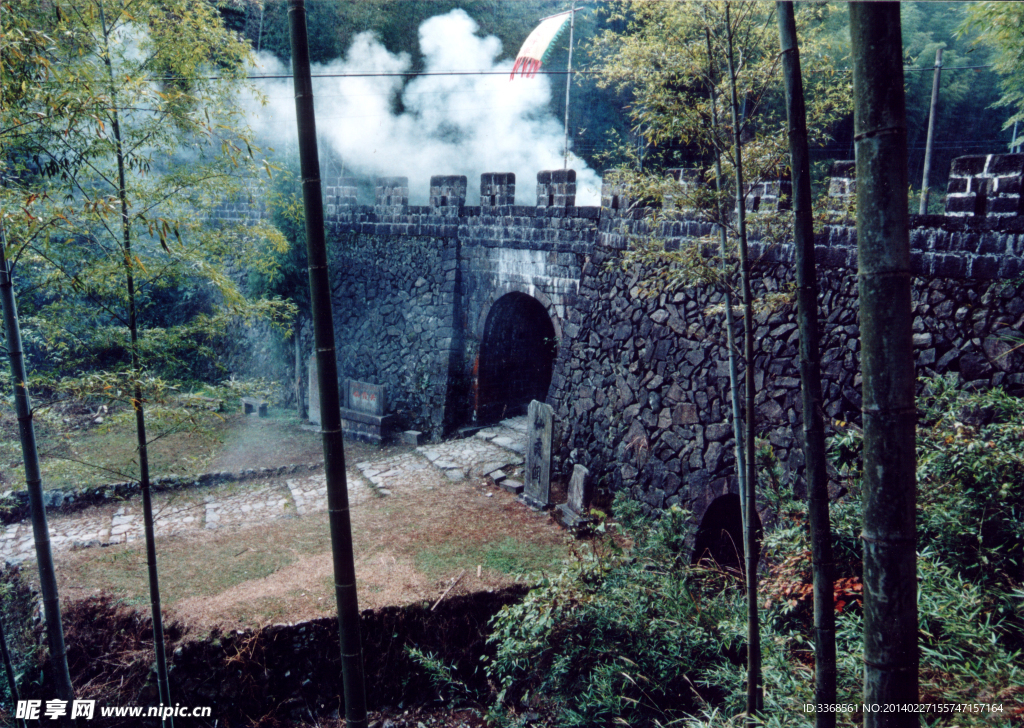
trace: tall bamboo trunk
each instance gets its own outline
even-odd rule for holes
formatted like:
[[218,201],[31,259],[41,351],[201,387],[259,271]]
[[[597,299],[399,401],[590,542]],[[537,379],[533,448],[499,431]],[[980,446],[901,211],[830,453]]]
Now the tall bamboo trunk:
[[743,516],[745,572],[747,593],[748,630],[747,681],[747,720],[752,723],[763,707],[763,695],[761,672],[761,657],[757,592],[757,537],[755,525],[758,519],[756,508],[755,430],[756,423],[754,374],[753,307],[750,266],[747,245],[742,145],[736,70],[733,55],[733,34],[728,3],[725,6],[726,35],[728,44],[727,58],[731,96],[731,113],[733,132],[739,258],[742,292],[744,329],[745,389],[745,440],[746,474],[742,508]]
[[289,0],[288,6],[308,257],[310,293],[319,380],[322,432],[338,618],[346,724],[349,728],[366,728],[367,721],[363,665],[352,539],[341,422],[336,351],[324,230],[324,219],[304,0]]
[[[814,606],[815,653],[815,705],[830,705],[836,702],[836,660],[832,546],[831,541],[821,384],[817,301],[818,289],[816,276],[809,158],[804,98],[793,2],[778,2],[777,8],[785,83],[792,170],[795,258],[797,288],[805,462],[808,493],[808,512],[811,535]],[[815,717],[816,728],[832,728],[835,724],[835,712],[817,711]]]
[[[109,44],[109,31],[106,25],[102,5],[99,10],[106,52],[105,58],[111,93],[111,124],[118,174],[118,197],[120,205],[123,262],[126,282],[130,344],[130,364],[133,387],[132,402],[136,420],[136,436],[139,459],[139,473],[143,504],[143,520],[156,661],[158,690],[161,703],[165,706],[171,705],[159,586],[149,468],[144,402],[141,384],[142,368],[139,352],[136,295],[132,246],[132,236],[126,179],[126,163],[119,113],[116,103],[117,97]],[[173,716],[162,718],[163,723],[173,728]]]
[[[915,512],[915,374],[912,344],[912,317],[907,193],[908,183],[900,11],[898,2],[851,3],[850,22],[853,58],[857,194],[857,222],[864,444],[863,463],[864,703],[908,705],[918,702],[917,615]],[[914,713],[872,712],[865,714],[865,728],[919,725]]]
[[[715,158],[715,189],[719,194],[717,208],[720,251],[722,259],[723,273],[726,279],[723,288],[725,311],[731,403],[735,449],[737,481],[741,495],[745,493],[746,476],[743,431],[741,409],[741,396],[738,371],[738,351],[736,342],[735,319],[732,288],[735,278],[735,272],[728,263],[728,248],[725,215],[720,196],[724,188],[721,155],[717,134],[718,124],[716,83],[714,69],[714,60],[711,43],[710,28],[705,28],[708,57],[712,107],[711,114],[711,123],[715,136],[714,152]],[[741,512],[744,505],[741,500]]]
[[[68,665],[59,604],[59,599],[42,489],[42,481],[23,351],[11,273],[6,256],[6,232],[0,219],[0,302],[2,306],[8,357],[11,365],[16,414],[18,422],[33,530],[51,664],[58,697],[70,703],[74,698]],[[66,715],[62,720],[62,725],[71,726],[70,720]],[[12,696],[17,690],[12,682]]]

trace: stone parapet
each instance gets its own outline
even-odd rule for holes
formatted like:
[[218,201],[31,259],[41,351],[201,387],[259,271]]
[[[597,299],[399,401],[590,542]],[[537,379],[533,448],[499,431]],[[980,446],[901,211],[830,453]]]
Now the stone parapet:
[[325,209],[325,215],[330,218],[348,210],[352,210],[357,206],[358,186],[358,180],[354,178],[325,178],[323,186]]
[[430,209],[432,213],[447,217],[458,217],[461,213],[466,201],[467,191],[467,179],[464,175],[457,176],[432,176],[430,180]]
[[480,207],[485,214],[490,211],[515,206],[516,178],[515,173],[485,173],[481,175],[480,190]]
[[833,161],[830,171],[827,198],[827,206],[830,213],[843,217],[848,216],[856,197],[856,162],[852,160]]
[[1021,217],[1024,213],[1024,197],[1021,193],[1022,179],[1024,172],[1024,154],[990,154],[959,157],[953,161],[948,184],[945,209],[947,216],[984,218]]
[[576,192],[576,171],[572,169],[540,171],[537,176],[537,208],[569,208],[575,206]]
[[408,177],[378,177],[375,181],[375,199],[374,210],[379,215],[400,215],[406,213],[409,206],[409,190]]

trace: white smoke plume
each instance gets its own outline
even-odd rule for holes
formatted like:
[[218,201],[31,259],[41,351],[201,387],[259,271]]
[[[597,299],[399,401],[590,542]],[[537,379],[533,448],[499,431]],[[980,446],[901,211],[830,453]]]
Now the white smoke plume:
[[[536,177],[538,171],[563,168],[563,123],[550,112],[550,77],[508,79],[513,60],[497,60],[503,52],[498,37],[477,35],[478,25],[460,8],[424,21],[418,31],[427,73],[489,71],[500,75],[420,75],[406,84],[401,76],[361,76],[314,78],[314,97],[319,144],[328,146],[348,174],[409,177],[411,204],[427,204],[430,175],[467,175],[469,204],[477,202],[481,172],[515,172],[518,204],[534,204]],[[261,107],[251,99],[250,125],[262,141],[282,151],[296,142],[293,84],[289,78],[256,81],[269,102]],[[368,32],[356,36],[345,58],[314,67],[313,75],[404,73],[412,66],[408,53],[392,54]],[[599,205],[600,177],[570,152],[569,167],[577,170],[577,205]],[[261,52],[255,74],[271,75],[291,73],[275,57]],[[342,169],[321,169],[324,175],[341,173]],[[322,166],[326,150],[321,149]]]

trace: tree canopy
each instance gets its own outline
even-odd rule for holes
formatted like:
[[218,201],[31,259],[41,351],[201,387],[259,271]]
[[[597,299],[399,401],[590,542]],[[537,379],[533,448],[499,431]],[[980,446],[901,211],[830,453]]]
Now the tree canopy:
[[284,250],[285,240],[267,224],[244,229],[212,226],[197,210],[207,210],[226,198],[256,195],[266,173],[234,100],[251,53],[246,41],[226,28],[210,4],[197,0],[126,0],[55,5],[53,14],[35,13],[35,83],[12,87],[22,96],[4,103],[5,171],[10,183],[2,190],[12,258],[19,270],[26,329],[48,362],[70,370],[95,367],[116,368],[126,363],[128,304],[122,269],[128,264],[135,280],[140,354],[157,371],[191,372],[200,352],[235,315],[289,316],[289,309],[272,301],[247,301],[239,292],[237,271],[255,270],[271,276],[275,253]]
[[1016,3],[981,2],[969,5],[966,11],[966,17],[959,29],[960,36],[976,35],[975,45],[987,46],[990,50],[993,66],[1000,76],[1000,82],[1003,93],[999,100],[999,106],[1009,107],[1011,115],[1004,123],[1004,129],[1018,122],[1024,122],[1024,51],[1024,7]]

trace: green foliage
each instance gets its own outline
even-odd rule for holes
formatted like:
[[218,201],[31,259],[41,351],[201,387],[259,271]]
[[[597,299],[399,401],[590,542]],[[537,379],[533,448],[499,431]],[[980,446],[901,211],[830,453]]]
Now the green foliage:
[[[16,680],[21,689],[28,683],[41,681],[43,676],[38,664],[40,646],[33,632],[33,613],[37,606],[29,584],[17,566],[4,566],[0,571],[0,617]],[[6,710],[10,716],[14,713],[7,677],[2,665],[0,665],[0,711]]]
[[466,684],[454,676],[455,666],[445,662],[434,653],[426,652],[411,646],[406,646],[406,652],[427,674],[433,686],[437,692],[438,699],[450,707],[457,707],[474,698],[474,693]]
[[919,489],[919,531],[923,540],[962,576],[986,584],[1020,584],[1024,579],[1024,453],[1020,446],[1024,436],[1024,402],[999,390],[970,395],[957,388],[951,379],[932,379],[927,385],[922,403],[923,417],[919,430],[918,467]]
[[[730,138],[725,104],[729,96],[724,5],[720,3],[685,4],[628,2],[608,3],[609,27],[594,42],[593,52],[602,62],[601,82],[633,97],[629,109],[634,128],[652,148],[673,150],[659,153],[659,162],[644,161],[650,172],[673,166],[709,168],[716,148],[721,151],[727,178],[731,173]],[[781,75],[777,61],[778,38],[773,5],[749,2],[731,4],[731,25],[738,56],[737,93],[743,105],[741,122],[748,147],[744,164],[747,182],[777,178],[789,162]],[[823,5],[800,10],[801,46],[808,103],[808,124],[812,144],[827,141],[831,127],[849,110],[848,83],[836,72],[834,55],[824,47],[831,37],[821,31],[833,10]]]
[[862,468],[863,431],[855,424],[844,421],[836,421],[834,424],[837,430],[836,434],[827,440],[827,454],[829,461],[836,470],[837,474],[846,481],[858,481],[861,476]]
[[[11,183],[0,190],[9,258],[15,267],[25,331],[34,363],[66,371],[128,368],[133,348],[141,365],[163,375],[209,376],[219,338],[236,318],[266,317],[285,328],[294,308],[271,297],[251,302],[239,290],[237,269],[272,276],[275,254],[285,251],[286,242],[272,226],[214,227],[197,213],[226,199],[246,198],[270,167],[258,157],[234,98],[250,57],[246,42],[223,27],[213,6],[199,0],[97,1],[60,5],[27,16],[36,35],[34,67],[15,70],[30,78],[43,74],[46,82],[27,87],[18,101],[0,110],[0,122],[7,153],[0,161]],[[131,329],[138,330],[138,344],[132,343]]]
[[756,438],[755,461],[759,476],[757,481],[761,486],[761,496],[774,513],[783,513],[792,506],[793,494],[793,474],[786,472],[778,458],[770,441],[765,439]]
[[634,526],[635,545],[629,555],[603,542],[596,542],[562,573],[543,582],[521,603],[504,608],[493,620],[490,641],[496,645],[496,656],[487,663],[488,675],[500,686],[499,706],[544,705],[556,726],[596,726],[627,722],[632,725],[654,725],[656,720],[666,724],[705,702],[706,696],[699,687],[702,671],[721,657],[722,649],[717,636],[722,611],[704,600],[704,587],[681,557],[684,513],[674,508],[656,523],[644,522],[620,500],[619,516]]
[[286,244],[271,252],[268,257],[269,267],[264,270],[250,269],[247,278],[247,286],[250,296],[279,298],[293,302],[297,308],[308,316],[310,310],[305,215],[303,205],[297,160],[293,159],[283,165],[283,169],[276,175],[268,190],[267,203],[273,225],[280,231]]
[[975,43],[990,48],[995,69],[1000,74],[1003,93],[998,104],[1011,108],[1012,115],[1004,124],[1005,129],[1015,122],[1024,121],[1024,27],[1024,7],[1017,3],[989,2],[970,3],[966,11],[966,18],[960,28],[960,35],[978,34]]

